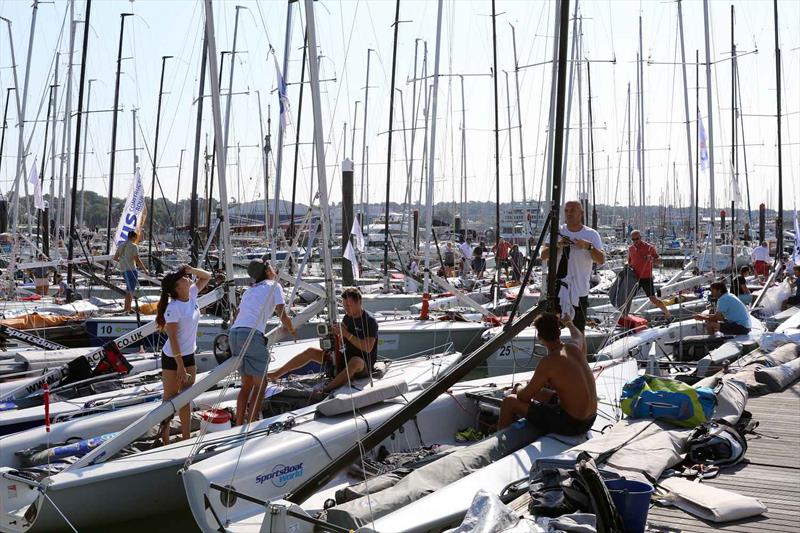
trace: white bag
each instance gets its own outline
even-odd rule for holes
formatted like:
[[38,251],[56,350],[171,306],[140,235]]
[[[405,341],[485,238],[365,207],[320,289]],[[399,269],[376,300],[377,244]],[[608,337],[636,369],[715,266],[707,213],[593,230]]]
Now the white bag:
[[672,477],[658,482],[659,488],[668,492],[664,495],[660,494],[657,497],[659,501],[679,508],[702,519],[717,523],[733,521],[755,516],[765,513],[768,507],[755,498],[742,495],[706,484],[696,483],[687,479],[678,477]]

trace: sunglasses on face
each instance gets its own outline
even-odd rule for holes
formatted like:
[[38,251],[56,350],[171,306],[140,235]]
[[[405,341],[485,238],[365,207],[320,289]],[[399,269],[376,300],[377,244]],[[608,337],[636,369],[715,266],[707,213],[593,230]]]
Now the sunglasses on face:
[[631,237],[632,241],[638,241],[642,239],[639,237],[632,237],[632,239]]

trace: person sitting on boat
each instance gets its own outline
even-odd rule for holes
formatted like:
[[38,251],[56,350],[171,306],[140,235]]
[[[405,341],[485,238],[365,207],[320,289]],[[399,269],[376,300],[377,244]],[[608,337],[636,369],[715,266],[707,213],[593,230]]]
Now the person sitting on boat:
[[795,293],[782,303],[782,308],[783,310],[787,309],[793,306],[800,306],[800,265],[794,265],[793,270],[793,275],[789,279],[789,285],[795,289]]
[[656,297],[653,279],[653,266],[661,263],[661,259],[655,247],[643,239],[639,230],[633,230],[630,235],[632,243],[628,250],[628,263],[632,268],[638,279],[639,286],[648,298],[652,304],[661,309],[668,321],[671,317],[671,314],[666,305],[661,300]]
[[496,264],[497,270],[503,269],[508,278],[509,273],[509,265],[510,267],[509,256],[511,246],[503,237],[499,237],[498,241],[492,249],[495,254]]
[[752,301],[752,295],[747,285],[747,281],[746,277],[750,272],[750,267],[746,265],[741,267],[739,275],[731,282],[731,293],[736,296],[746,305],[750,305]]
[[769,274],[769,266],[770,258],[769,249],[766,241],[762,241],[758,247],[754,248],[751,254],[751,258],[753,262],[756,275],[762,278],[766,278]]
[[443,255],[445,277],[450,278],[455,276],[455,250],[453,249],[452,242],[446,242],[446,248]]
[[718,331],[725,335],[745,335],[749,333],[751,326],[749,313],[745,305],[735,296],[728,292],[725,282],[717,281],[710,285],[711,299],[716,301],[716,312],[708,315],[696,314],[693,318],[706,322],[706,328],[709,335],[714,335]]
[[242,386],[237,397],[236,424],[241,426],[247,417],[248,423],[257,419],[260,413],[260,407],[263,401],[266,383],[265,376],[269,360],[269,356],[264,335],[267,322],[274,313],[279,317],[284,328],[295,338],[296,333],[289,316],[284,311],[284,300],[280,285],[274,281],[275,275],[270,265],[258,260],[254,260],[249,263],[247,270],[249,275],[255,283],[245,291],[240,301],[234,321],[229,333],[229,347],[234,357],[242,355],[240,371]]
[[[196,371],[194,354],[197,348],[197,332],[200,316],[200,311],[197,300],[198,294],[208,283],[211,278],[211,273],[185,264],[178,271],[167,274],[162,280],[160,300],[157,305],[156,322],[159,328],[166,332],[168,339],[164,345],[161,357],[163,392],[163,401],[168,401],[193,384],[195,379]],[[188,439],[190,435],[190,406],[186,405],[178,411],[181,425],[182,439]],[[163,445],[169,443],[169,427],[172,415],[162,422],[161,435]],[[192,284],[191,275],[196,276],[197,281]]]
[[[580,202],[576,200],[565,202],[564,212],[566,223],[560,227],[559,232],[561,237],[557,244],[558,262],[558,267],[555,275],[561,286],[562,290],[568,291],[573,308],[573,314],[565,310],[564,314],[572,314],[575,325],[582,333],[585,329],[586,315],[593,263],[600,265],[605,262],[605,255],[601,238],[597,231],[582,224],[584,211]],[[550,250],[545,244],[541,256],[543,262],[548,261]]]
[[137,235],[136,231],[130,230],[126,241],[119,245],[114,255],[114,260],[118,262],[118,267],[126,283],[126,291],[124,309],[124,313],[131,313],[131,307],[134,294],[138,284],[138,275],[137,264],[147,276],[148,272],[147,269],[139,257],[139,251],[136,242]]
[[539,340],[547,349],[547,355],[538,363],[531,381],[525,386],[517,389],[502,401],[498,428],[502,429],[513,423],[517,418],[524,417],[529,423],[547,433],[555,433],[565,435],[581,435],[593,427],[597,412],[597,396],[594,376],[587,360],[585,339],[583,334],[570,319],[565,318],[562,324],[570,330],[570,339],[561,342],[561,328],[558,315],[551,313],[543,313],[534,322]]
[[[327,393],[350,382],[351,380],[369,377],[372,371],[377,357],[378,335],[378,324],[374,317],[363,309],[361,293],[357,288],[350,287],[342,291],[342,299],[345,315],[341,323],[332,325],[333,334],[339,336],[344,342],[344,356],[337,354],[336,373],[333,379],[324,385],[322,392]],[[270,380],[276,380],[294,370],[301,368],[310,362],[324,363],[324,350],[316,348],[308,348],[293,358],[280,368],[267,374]]]
[[[49,292],[49,276],[53,269],[51,266],[39,266],[31,269],[32,275],[34,279],[35,291],[38,295],[47,296]],[[37,257],[38,262],[44,262],[48,260],[41,252]]]

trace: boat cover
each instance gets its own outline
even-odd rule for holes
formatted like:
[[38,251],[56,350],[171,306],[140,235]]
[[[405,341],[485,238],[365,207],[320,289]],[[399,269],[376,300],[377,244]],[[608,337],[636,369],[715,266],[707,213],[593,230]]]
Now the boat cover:
[[411,503],[472,473],[522,448],[542,436],[541,430],[526,423],[517,423],[481,441],[453,452],[439,460],[419,468],[389,488],[326,510],[323,519],[346,528],[355,529]]
[[757,381],[766,385],[771,392],[780,392],[800,378],[800,359],[793,359],[795,360],[770,368],[762,368],[755,371],[755,377]]
[[74,319],[74,317],[64,316],[44,315],[33,312],[19,317],[0,320],[0,324],[19,330],[39,329],[64,325]]
[[373,384],[351,393],[337,393],[332,397],[317,404],[316,408],[317,412],[324,416],[332,416],[360,409],[389,399],[398,397],[408,392],[408,385],[405,379],[401,377],[399,378],[373,381]]
[[617,275],[615,280],[608,291],[609,301],[619,310],[630,301],[637,292],[639,287],[638,283],[639,281],[631,267],[626,265]]

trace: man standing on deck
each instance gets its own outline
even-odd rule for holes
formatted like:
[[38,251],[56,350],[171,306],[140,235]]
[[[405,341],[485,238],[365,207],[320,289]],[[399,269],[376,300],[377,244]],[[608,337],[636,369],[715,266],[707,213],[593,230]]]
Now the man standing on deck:
[[762,278],[762,279],[767,277],[769,273],[769,266],[770,258],[769,249],[765,240],[760,245],[753,250],[751,254],[751,258],[754,264],[754,268],[756,275]]
[[532,425],[546,433],[554,433],[564,435],[580,435],[591,429],[596,418],[598,403],[594,376],[587,362],[585,338],[570,319],[564,319],[563,324],[570,332],[569,341],[561,342],[561,328],[557,314],[543,313],[534,322],[539,340],[547,349],[547,355],[539,362],[530,383],[502,400],[498,429],[506,427],[520,417],[526,418]]
[[470,263],[472,259],[473,251],[471,244],[471,239],[465,238],[459,245],[459,250],[462,256],[461,263],[461,275],[465,277],[470,268]]
[[628,250],[628,263],[632,268],[638,279],[638,284],[653,305],[662,310],[667,320],[671,319],[671,314],[666,305],[656,297],[655,293],[652,268],[654,264],[660,264],[661,260],[655,247],[651,244],[643,240],[639,230],[633,230],[630,235],[632,243]]
[[[601,238],[597,231],[582,224],[583,208],[578,200],[567,201],[564,207],[565,223],[559,230],[560,238],[557,244],[557,270],[554,274],[559,282],[561,300],[569,301],[573,309],[564,309],[565,305],[558,304],[563,316],[571,316],[578,330],[584,333],[593,262],[600,265],[606,261]],[[548,261],[550,250],[546,244],[541,254],[542,262]]]
[[512,246],[502,237],[500,237],[496,245],[491,249],[495,254],[497,272],[502,268],[505,272],[507,278],[509,274],[509,253]]
[[706,328],[709,335],[714,335],[718,331],[725,335],[745,335],[750,332],[751,326],[749,313],[745,305],[735,296],[728,292],[725,283],[721,281],[716,281],[710,285],[712,300],[716,300],[716,312],[710,315],[696,314],[693,318],[706,322]]
[[137,235],[136,231],[130,230],[126,241],[119,245],[114,255],[114,260],[118,262],[118,267],[126,283],[126,290],[124,312],[130,313],[134,293],[138,284],[138,275],[137,264],[147,276],[148,271],[139,256],[138,247],[135,242]]

